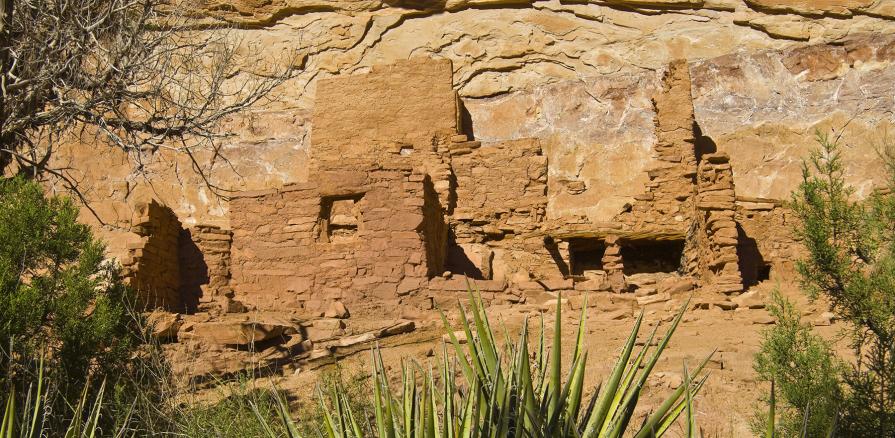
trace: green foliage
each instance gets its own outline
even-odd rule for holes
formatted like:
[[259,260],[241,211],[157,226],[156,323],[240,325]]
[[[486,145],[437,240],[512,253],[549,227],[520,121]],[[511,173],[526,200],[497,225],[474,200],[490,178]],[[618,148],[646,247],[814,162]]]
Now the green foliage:
[[[769,307],[770,314],[777,320],[777,324],[764,332],[760,350],[755,359],[755,370],[761,379],[774,382],[781,399],[775,410],[778,415],[775,428],[775,437],[801,437],[803,428],[807,431],[807,436],[818,437],[827,435],[833,428],[843,399],[840,387],[840,377],[845,367],[835,356],[828,342],[812,332],[810,325],[801,322],[799,313],[793,304],[775,292]],[[752,427],[758,436],[766,429],[769,415],[762,410],[757,413]]]
[[891,193],[878,193],[863,202],[853,200],[853,190],[844,183],[840,147],[836,141],[819,134],[820,148],[810,156],[811,167],[805,166],[803,181],[794,199],[793,208],[803,223],[798,233],[804,240],[810,256],[798,265],[803,285],[813,295],[822,294],[830,300],[833,309],[853,325],[852,346],[858,359],[843,376],[849,390],[846,413],[847,428],[860,435],[895,436],[895,200]]
[[[794,312],[781,305],[781,324],[767,337],[755,368],[779,383],[784,404],[799,412],[811,408],[807,424],[815,428],[831,419],[816,418],[832,408],[829,397],[833,380],[842,379],[841,423],[836,428],[846,436],[895,436],[895,194],[895,150],[891,144],[880,148],[880,158],[889,170],[889,187],[862,201],[856,199],[854,189],[846,184],[839,140],[818,132],[819,149],[813,151],[803,166],[803,181],[794,194],[791,206],[799,220],[795,230],[807,249],[808,256],[797,264],[803,289],[813,298],[823,297],[829,301],[832,309],[849,324],[855,359],[840,368],[834,359],[826,359],[828,349],[804,326],[799,326]],[[784,361],[788,353],[791,362],[798,360],[802,366],[829,369],[830,374],[791,372]],[[793,418],[787,419],[784,413],[782,428],[794,430]],[[807,381],[796,382],[801,377]]]
[[6,372],[0,382],[10,391],[16,387],[22,392],[24,382],[34,381],[38,365],[36,358],[47,358],[44,372],[63,394],[73,399],[83,390],[89,377],[94,382],[100,382],[107,376],[120,374],[134,346],[134,337],[130,325],[133,320],[126,310],[127,289],[121,284],[117,268],[105,261],[103,245],[93,237],[89,227],[77,222],[78,210],[67,197],[46,197],[39,185],[21,178],[0,179],[0,334],[4,347],[0,347],[0,364]]
[[[275,392],[267,389],[254,388],[248,381],[237,382],[237,386],[220,389],[222,398],[217,402],[209,404],[196,403],[176,407],[172,432],[178,435],[194,438],[236,438],[264,436],[268,431],[277,437],[285,436],[285,430],[277,419],[279,397]],[[259,415],[266,421],[258,421]]]
[[[68,438],[91,437],[102,435],[102,430],[99,426],[103,400],[106,386],[104,382],[100,385],[92,403],[89,400],[88,393],[89,385],[84,385],[79,397],[66,414],[67,421],[56,423],[54,418],[50,418],[51,388],[46,383],[44,373],[44,361],[42,357],[37,370],[36,387],[30,385],[24,398],[17,395],[15,387],[11,388],[5,396],[3,415],[0,419],[0,437],[10,438],[14,437],[27,438],[35,438],[43,436],[56,436]],[[112,437],[132,436],[127,428],[122,427],[106,435]],[[122,423],[128,423],[129,411],[119,413],[123,418]]]
[[[697,436],[692,401],[708,377],[700,375],[711,354],[689,374],[685,368],[685,383],[675,390],[639,424],[631,423],[643,386],[683,315],[684,306],[655,348],[650,347],[658,329],[654,329],[639,352],[633,354],[643,315],[638,319],[608,380],[588,401],[583,398],[584,373],[587,359],[584,349],[585,323],[583,310],[575,342],[567,379],[562,379],[561,307],[558,299],[552,347],[547,355],[543,328],[532,359],[529,353],[528,325],[524,325],[517,343],[513,344],[507,339],[501,348],[498,344],[479,297],[470,293],[472,321],[461,306],[461,325],[468,341],[463,348],[446,318],[442,315],[454,354],[452,361],[445,345],[441,366],[437,373],[414,363],[403,363],[400,391],[393,392],[378,349],[372,351],[373,404],[375,427],[353,411],[350,400],[338,386],[331,387],[328,394],[319,388],[318,398],[325,413],[325,436],[331,438],[377,436],[381,438],[408,437],[581,437],[662,436],[685,411],[686,436]],[[290,437],[302,436],[281,399],[281,420]],[[325,398],[332,402],[333,409],[326,410]],[[458,374],[463,377],[463,385],[455,379]]]

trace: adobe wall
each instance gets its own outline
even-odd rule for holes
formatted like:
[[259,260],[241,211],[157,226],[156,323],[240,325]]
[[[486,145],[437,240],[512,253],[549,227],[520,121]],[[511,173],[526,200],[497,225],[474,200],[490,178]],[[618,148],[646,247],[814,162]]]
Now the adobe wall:
[[442,246],[427,244],[427,236],[444,232],[433,221],[435,194],[428,177],[403,163],[365,167],[358,162],[341,171],[322,171],[312,182],[286,186],[279,190],[238,194],[231,202],[231,222],[233,226],[232,283],[236,299],[258,309],[286,309],[318,311],[336,299],[362,307],[370,303],[369,298],[395,302],[400,296],[416,293],[431,273],[440,269]]
[[128,254],[120,260],[123,270],[124,279],[136,290],[141,304],[149,308],[158,307],[174,311],[184,311],[184,302],[180,293],[180,278],[181,266],[178,257],[178,249],[181,230],[180,223],[173,211],[153,200],[137,207],[131,231],[136,234],[136,239],[128,244]]
[[372,67],[369,73],[318,80],[311,130],[312,160],[338,160],[342,158],[376,155],[385,147],[396,144],[424,146],[458,133],[458,99],[452,83],[452,66],[450,60],[434,60],[425,62],[406,60],[391,64]]
[[227,306],[228,297],[231,293],[230,286],[230,258],[232,235],[231,231],[203,224],[181,230],[178,249],[178,255],[180,266],[180,284],[179,293],[184,301],[191,304],[187,308],[192,311],[199,309],[206,310],[224,310]]

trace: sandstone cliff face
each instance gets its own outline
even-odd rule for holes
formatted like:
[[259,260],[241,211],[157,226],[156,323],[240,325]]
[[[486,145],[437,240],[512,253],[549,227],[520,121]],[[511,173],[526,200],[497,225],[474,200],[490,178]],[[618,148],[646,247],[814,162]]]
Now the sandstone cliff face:
[[[757,0],[575,0],[393,0],[375,1],[279,0],[267,2],[242,1],[202,2],[193,5],[206,24],[232,24],[244,50],[259,52],[270,59],[303,64],[303,72],[276,91],[273,100],[233,119],[229,127],[237,134],[225,140],[226,163],[219,160],[209,173],[221,191],[263,189],[307,180],[309,149],[317,83],[329,76],[368,72],[371,66],[419,56],[450,59],[455,87],[465,108],[461,112],[476,139],[485,143],[531,137],[538,138],[549,163],[548,218],[584,215],[593,221],[610,220],[650,182],[646,170],[655,164],[655,112],[650,101],[670,60],[686,58],[693,82],[693,109],[706,146],[730,155],[738,196],[786,199],[799,178],[799,160],[812,145],[814,129],[844,129],[850,178],[867,194],[879,172],[870,139],[893,122],[895,65],[895,6],[884,0],[773,1]],[[173,209],[184,224],[210,224],[228,227],[228,202],[215,194],[183,160],[160,153],[148,166],[150,179],[132,174],[128,156],[111,152],[99,156],[74,146],[63,162],[73,164],[94,210],[84,218],[126,228],[132,223],[134,206],[152,197]]]

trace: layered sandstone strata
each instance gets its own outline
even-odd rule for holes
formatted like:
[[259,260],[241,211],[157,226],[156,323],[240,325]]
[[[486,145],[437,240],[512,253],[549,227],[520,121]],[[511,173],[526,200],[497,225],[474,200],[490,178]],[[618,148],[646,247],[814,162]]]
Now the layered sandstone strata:
[[[701,286],[716,295],[735,294],[767,278],[786,275],[801,249],[788,231],[791,218],[783,203],[800,179],[800,161],[813,144],[812,131],[835,129],[845,138],[846,177],[862,197],[884,180],[872,146],[875,134],[894,124],[895,11],[888,1],[630,0],[607,1],[521,0],[378,1],[280,0],[264,3],[232,1],[194,4],[197,24],[231,27],[246,53],[300,67],[300,74],[274,91],[272,100],[230,120],[221,152],[227,161],[207,161],[211,186],[192,171],[192,163],[165,150],[145,159],[138,175],[126,153],[99,148],[89,134],[60,149],[55,162],[76,180],[89,204],[82,217],[96,225],[148,303],[187,313],[168,333],[217,352],[223,371],[242,367],[241,344],[216,343],[267,326],[261,339],[273,362],[297,355],[319,357],[337,344],[378,338],[384,328],[355,333],[334,315],[384,309],[397,315],[402,307],[423,308],[465,292],[467,279],[474,279],[489,301],[516,302],[566,293],[633,292],[639,304],[650,305]],[[236,81],[265,69],[261,63],[244,66]],[[288,316],[263,313],[284,310]]]
[[[210,188],[190,170],[192,164],[163,152],[142,162],[149,178],[134,174],[128,155],[110,150],[97,153],[92,136],[82,138],[86,146],[61,150],[57,164],[78,180],[96,215],[85,209],[84,219],[111,227],[129,228],[134,207],[153,198],[172,208],[185,225],[210,224],[228,227],[226,191],[265,189],[308,180],[312,114],[339,100],[317,99],[318,84],[335,75],[368,72],[372,67],[422,55],[450,60],[468,129],[468,140],[487,142],[537,137],[549,164],[548,217],[586,216],[592,220],[608,220],[647,189],[653,157],[655,110],[649,99],[660,84],[665,65],[675,58],[687,59],[693,80],[693,109],[702,135],[731,157],[741,197],[784,199],[799,178],[798,162],[813,143],[813,129],[843,128],[854,147],[847,150],[848,178],[867,194],[879,169],[865,133],[892,125],[893,42],[893,8],[888,1],[780,2],[729,0],[695,1],[467,1],[429,2],[287,0],[264,3],[234,1],[194,4],[194,16],[216,23],[238,25],[244,51],[277,63],[295,63],[302,72],[275,91],[273,101],[234,118],[227,128],[238,134],[225,140],[222,151],[228,160],[206,169],[221,192]],[[407,83],[407,91],[426,82],[423,72]],[[263,64],[245,66],[246,75],[261,68]]]

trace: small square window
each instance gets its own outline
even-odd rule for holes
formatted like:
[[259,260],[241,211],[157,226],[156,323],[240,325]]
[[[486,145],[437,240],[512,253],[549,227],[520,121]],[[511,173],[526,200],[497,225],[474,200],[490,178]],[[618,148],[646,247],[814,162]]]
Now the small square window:
[[335,243],[341,241],[351,240],[355,237],[362,219],[359,203],[363,197],[363,193],[354,195],[332,196],[323,198],[321,202],[321,209],[318,224],[320,232],[319,239],[324,242],[331,242]]

